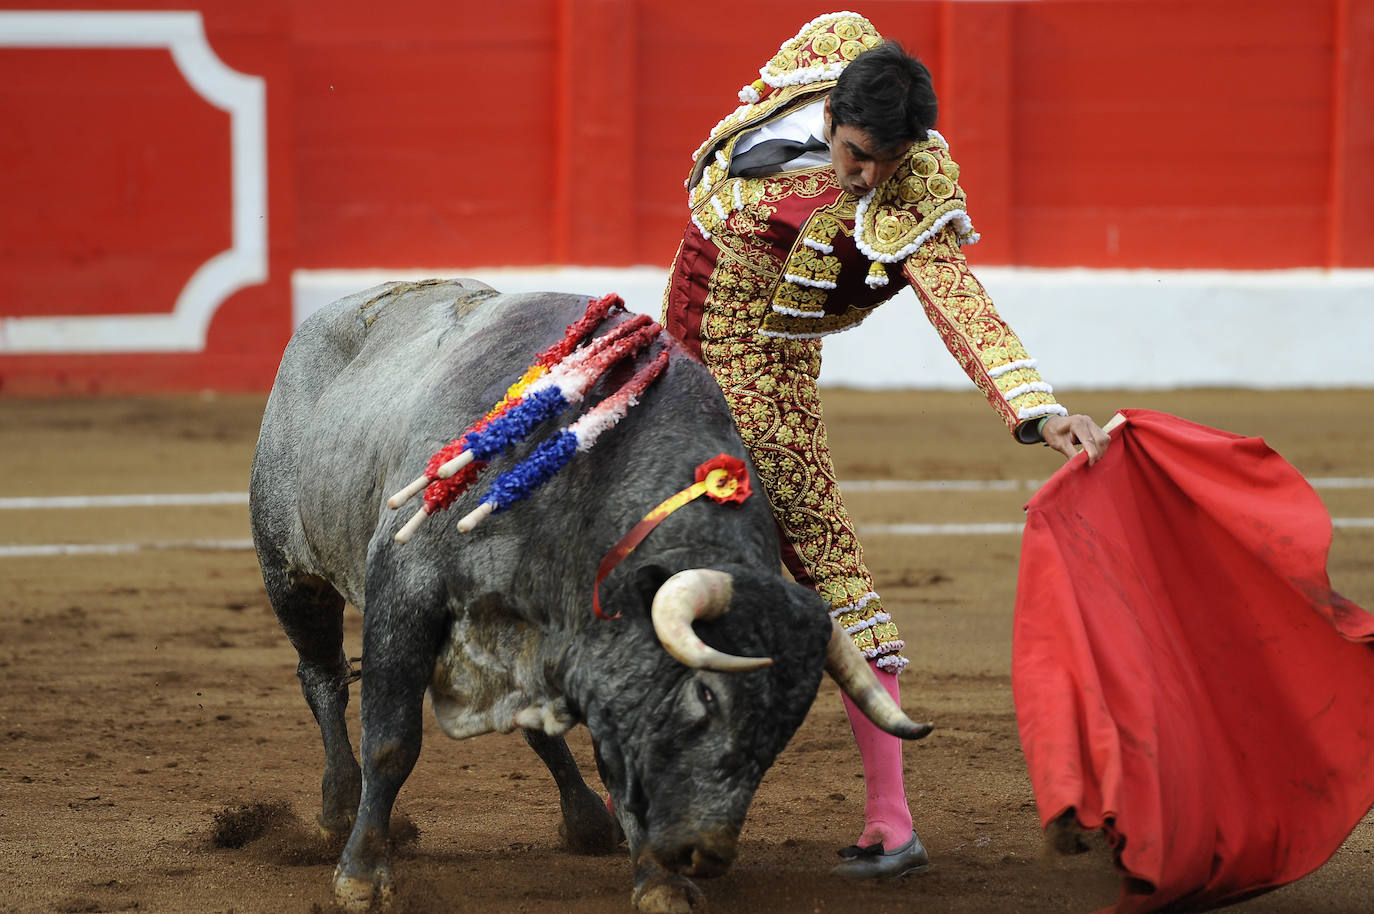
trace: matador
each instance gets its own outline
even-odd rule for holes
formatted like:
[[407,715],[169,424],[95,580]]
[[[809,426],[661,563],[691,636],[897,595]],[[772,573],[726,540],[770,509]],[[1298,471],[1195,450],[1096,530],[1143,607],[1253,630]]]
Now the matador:
[[[719,383],[768,498],[781,535],[784,562],[795,579],[816,589],[895,698],[905,643],[875,589],[851,518],[841,498],[822,418],[818,387],[822,337],[857,326],[879,305],[909,285],[946,347],[1019,442],[1045,442],[1069,456],[1081,445],[1095,461],[1110,440],[1087,416],[1069,416],[1015,333],[1002,320],[960,250],[977,240],[950,147],[934,127],[936,104],[928,70],[856,13],[832,13],[809,22],[760,69],[760,78],[740,91],[740,105],[717,125],[695,154],[688,184],[691,219],[676,255],[664,301],[664,326],[702,360]],[[857,844],[841,852],[840,875],[861,877],[896,875],[925,867],[927,857],[911,826],[902,784],[900,744],[858,719],[846,703],[864,761],[867,788],[866,827]]]

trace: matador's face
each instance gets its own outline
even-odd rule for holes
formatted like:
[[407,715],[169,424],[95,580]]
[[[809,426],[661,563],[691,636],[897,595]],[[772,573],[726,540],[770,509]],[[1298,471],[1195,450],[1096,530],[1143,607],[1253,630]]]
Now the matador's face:
[[825,138],[829,145],[831,157],[841,189],[856,196],[863,196],[893,175],[905,157],[906,149],[901,149],[894,153],[889,150],[880,150],[866,131],[850,125],[832,125],[828,97],[825,104]]

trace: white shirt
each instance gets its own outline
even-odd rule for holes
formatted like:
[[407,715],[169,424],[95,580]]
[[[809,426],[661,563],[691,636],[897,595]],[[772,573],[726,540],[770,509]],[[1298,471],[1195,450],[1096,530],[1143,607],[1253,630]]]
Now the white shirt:
[[[803,143],[810,138],[824,139],[824,97],[790,113],[742,134],[734,146],[733,155],[741,154],[759,143],[769,140],[782,139]],[[821,151],[807,151],[778,167],[778,171],[828,166],[832,164],[829,150]]]

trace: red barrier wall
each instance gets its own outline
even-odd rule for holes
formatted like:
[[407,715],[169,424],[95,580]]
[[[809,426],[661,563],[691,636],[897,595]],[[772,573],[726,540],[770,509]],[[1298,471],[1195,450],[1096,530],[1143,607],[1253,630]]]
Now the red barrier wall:
[[[142,2],[142,11],[199,10],[207,48],[222,66],[260,84],[263,102],[200,58],[184,62],[167,45],[141,45],[138,25],[116,24],[108,47],[67,20],[34,38],[34,24],[0,16],[0,164],[6,177],[0,219],[0,393],[266,387],[290,328],[290,274],[294,269],[668,263],[685,224],[684,178],[692,151],[781,42],[829,5],[794,1],[510,0],[499,5],[407,0],[378,5],[354,0]],[[976,263],[1042,266],[1205,268],[1374,267],[1374,0],[927,2],[878,0],[860,10],[931,65],[942,102],[941,127],[961,165],[981,243],[969,253]],[[32,3],[28,13],[77,10],[126,13],[127,2]],[[196,72],[233,86],[229,103],[196,84]]]

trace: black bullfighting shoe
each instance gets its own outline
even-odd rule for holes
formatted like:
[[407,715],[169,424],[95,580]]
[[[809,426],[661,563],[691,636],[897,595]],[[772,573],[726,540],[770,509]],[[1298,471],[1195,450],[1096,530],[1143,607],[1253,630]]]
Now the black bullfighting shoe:
[[893,850],[885,851],[881,843],[862,847],[852,845],[837,852],[845,861],[831,869],[831,874],[853,879],[890,879],[924,871],[930,867],[929,856],[913,829],[910,841]]

